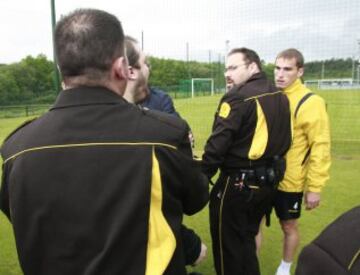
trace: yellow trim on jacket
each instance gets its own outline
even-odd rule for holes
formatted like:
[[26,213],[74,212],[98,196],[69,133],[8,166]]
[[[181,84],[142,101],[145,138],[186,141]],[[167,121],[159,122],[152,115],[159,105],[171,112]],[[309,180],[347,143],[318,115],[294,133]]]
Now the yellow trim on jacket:
[[255,160],[260,158],[264,153],[265,152],[268,141],[268,127],[267,125],[265,116],[261,106],[257,98],[255,100],[256,103],[257,119],[256,127],[254,135],[248,155],[249,160]]
[[176,248],[176,240],[174,234],[166,220],[162,211],[162,202],[163,198],[162,191],[162,186],[159,163],[156,157],[154,147],[152,153],[152,167],[151,192],[148,237],[146,268],[145,275],[162,275],[165,271],[172,258],[173,255]]
[[[331,162],[330,155],[330,134],[329,121],[324,100],[319,95],[314,95],[308,98],[301,106],[298,111],[296,119],[294,115],[295,110],[299,102],[310,90],[305,87],[298,78],[294,83],[284,90],[290,102],[290,107],[293,120],[293,142],[286,156],[286,160],[287,166],[285,175],[283,180],[279,186],[279,190],[287,192],[301,192],[305,191],[316,192],[321,192],[321,190],[329,178],[329,170]],[[308,150],[310,150],[310,154],[307,155]]]
[[84,143],[62,144],[57,144],[41,146],[28,148],[12,155],[6,159],[5,159],[3,163],[7,163],[8,161],[26,153],[37,151],[52,149],[68,148],[79,147],[88,147],[109,146],[160,146],[167,147],[176,150],[178,149],[175,146],[163,143],[145,142],[94,142],[90,143]]

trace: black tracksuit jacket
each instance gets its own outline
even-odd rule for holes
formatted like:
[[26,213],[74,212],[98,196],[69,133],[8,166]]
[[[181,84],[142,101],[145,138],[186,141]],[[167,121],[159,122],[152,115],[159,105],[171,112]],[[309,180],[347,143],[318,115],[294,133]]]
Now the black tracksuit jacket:
[[105,88],[97,87],[81,87],[61,92],[53,108],[43,116],[19,128],[7,138],[1,149],[3,161],[3,175],[0,196],[0,208],[12,221],[20,263],[25,275],[102,274],[186,274],[180,231],[183,213],[191,215],[202,209],[208,201],[208,186],[198,164],[192,158],[188,134],[189,127],[183,120],[158,112],[141,110]]

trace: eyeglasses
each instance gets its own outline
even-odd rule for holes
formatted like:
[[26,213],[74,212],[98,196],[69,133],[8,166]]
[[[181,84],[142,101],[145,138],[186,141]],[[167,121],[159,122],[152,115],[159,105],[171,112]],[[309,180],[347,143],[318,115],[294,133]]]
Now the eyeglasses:
[[226,68],[225,67],[224,73],[225,73],[229,71],[234,71],[238,68],[243,66],[247,66],[249,64],[247,63],[243,63],[245,64],[234,65],[230,66]]

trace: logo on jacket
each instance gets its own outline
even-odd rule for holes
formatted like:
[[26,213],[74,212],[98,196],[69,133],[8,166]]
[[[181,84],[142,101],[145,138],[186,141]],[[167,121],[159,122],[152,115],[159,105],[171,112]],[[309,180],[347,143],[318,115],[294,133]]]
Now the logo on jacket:
[[229,104],[225,102],[223,104],[222,102],[219,112],[219,116],[223,118],[227,118],[231,110],[231,108]]

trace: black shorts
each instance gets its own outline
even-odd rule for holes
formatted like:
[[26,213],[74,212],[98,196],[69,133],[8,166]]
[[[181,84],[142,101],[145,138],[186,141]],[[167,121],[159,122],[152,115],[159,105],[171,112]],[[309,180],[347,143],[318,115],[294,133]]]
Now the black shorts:
[[274,201],[274,206],[277,217],[281,220],[284,220],[297,219],[300,217],[303,194],[302,192],[285,192],[278,190],[276,193]]

